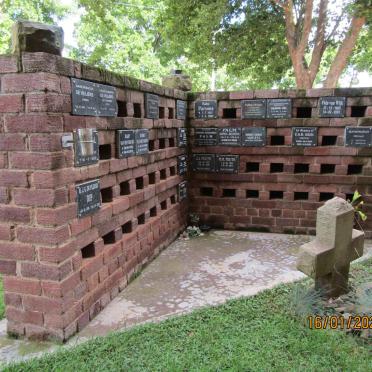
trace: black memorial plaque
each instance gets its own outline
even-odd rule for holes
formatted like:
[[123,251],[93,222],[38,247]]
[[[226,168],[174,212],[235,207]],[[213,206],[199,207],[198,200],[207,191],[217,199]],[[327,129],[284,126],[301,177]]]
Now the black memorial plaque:
[[187,181],[182,181],[178,186],[179,201],[180,201],[187,198]]
[[97,96],[98,96],[97,103],[98,101],[97,108],[97,115],[99,116],[116,117],[117,115],[118,109],[116,97],[116,89],[111,86],[99,84],[96,84],[96,88],[98,93]]
[[178,128],[177,134],[178,144],[179,147],[183,147],[187,145],[187,133],[186,128]]
[[111,86],[91,82],[72,78],[72,112],[74,115],[87,116],[100,116],[113,117],[117,116],[116,88]]
[[221,154],[217,154],[216,157],[216,172],[221,173],[238,173],[239,167],[239,155],[233,155],[227,154],[225,155]]
[[346,97],[320,97],[319,100],[319,116],[321,117],[330,118],[334,117],[336,118],[345,116]]
[[317,146],[317,128],[315,127],[293,127],[292,130],[292,146],[307,147],[312,147]]
[[276,119],[285,118],[291,118],[292,106],[291,99],[268,99],[267,102],[267,118],[272,118]]
[[195,145],[198,146],[212,146],[217,145],[218,129],[216,128],[196,128],[195,131]]
[[140,129],[135,131],[136,144],[135,145],[136,151],[136,155],[140,155],[145,154],[149,152],[149,130],[147,129]]
[[196,101],[195,104],[195,115],[196,119],[213,119],[217,118],[217,101],[213,100],[203,100],[201,101]]
[[155,95],[156,94],[145,93],[145,117],[151,119],[159,119],[159,96]]
[[94,180],[76,186],[77,204],[77,214],[78,218],[80,218],[95,212],[100,209],[101,204],[100,197],[100,189],[99,180]]
[[135,154],[135,131],[133,130],[118,130],[116,140],[117,138],[117,157],[120,158],[124,158],[132,156],[136,155]]
[[251,147],[261,147],[266,145],[266,128],[264,127],[245,127],[247,128],[242,128],[242,146]]
[[218,131],[218,145],[225,146],[240,146],[241,144],[241,128],[234,128],[228,127],[226,128],[220,128]]
[[244,119],[262,119],[266,118],[266,99],[259,99],[255,100],[242,100],[241,103],[241,118]]
[[215,155],[213,154],[193,154],[192,159],[192,165],[193,171],[198,172],[215,172]]
[[350,147],[372,147],[372,127],[346,127],[345,130],[345,146]]
[[178,174],[181,175],[186,174],[187,172],[187,156],[185,155],[179,155],[178,158]]
[[96,84],[91,82],[72,78],[72,112],[74,115],[97,116],[97,104],[98,106],[96,91]]
[[176,119],[185,120],[186,118],[187,109],[187,105],[186,101],[178,100],[176,102]]
[[[96,129],[92,129],[92,138],[84,138],[85,134],[79,135],[80,130],[79,129],[74,132],[74,144],[75,166],[78,167],[85,166],[97,163],[99,160],[99,154],[98,133]],[[80,131],[87,131],[85,128]]]

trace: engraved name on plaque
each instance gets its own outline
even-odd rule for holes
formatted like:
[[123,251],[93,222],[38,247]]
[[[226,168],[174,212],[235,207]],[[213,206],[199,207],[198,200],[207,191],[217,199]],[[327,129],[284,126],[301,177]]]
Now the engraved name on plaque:
[[292,130],[292,146],[305,147],[312,147],[317,146],[317,128],[315,127],[293,127]]
[[91,181],[76,185],[77,205],[77,214],[78,218],[80,218],[95,212],[99,209],[101,205],[100,196],[100,190],[99,179]]
[[117,116],[118,106],[117,108],[116,93],[116,88],[111,86],[91,82],[73,78],[71,79],[72,97],[72,112],[74,115],[87,116],[100,116],[113,117]]
[[149,130],[147,129],[140,129],[135,131],[135,141],[136,155],[140,155],[145,154],[149,152]]
[[266,116],[266,99],[258,99],[254,100],[242,100],[241,103],[241,118],[244,119],[264,119]]
[[186,118],[187,109],[187,105],[186,101],[178,100],[176,102],[176,119],[183,120],[187,119]]
[[186,128],[178,128],[177,133],[178,147],[182,147],[187,146],[187,133]]
[[179,155],[178,158],[178,174],[181,175],[186,174],[187,172],[187,156],[185,155]]
[[182,181],[178,186],[179,201],[183,201],[182,200],[187,198],[187,181]]
[[319,116],[325,118],[330,117],[328,118],[336,117],[334,118],[341,117],[345,117],[346,97],[320,97],[319,100]]
[[276,119],[283,118],[291,118],[292,114],[292,108],[291,99],[268,99],[267,102],[267,118],[272,118]]
[[200,101],[196,101],[195,104],[195,117],[198,119],[213,119],[217,118],[217,101],[213,100],[202,100]]
[[215,172],[215,155],[213,154],[193,154],[192,157],[192,167],[193,171],[198,172]]
[[217,154],[216,157],[216,172],[221,173],[238,173],[239,169],[239,157],[238,155],[222,154]]
[[345,146],[350,147],[362,147],[371,148],[372,146],[372,127],[346,127],[345,130]]
[[117,157],[120,158],[125,158],[136,155],[135,154],[135,131],[133,130],[118,130],[116,140],[117,138]]
[[218,145],[225,146],[240,146],[241,144],[241,128],[234,128],[228,127],[226,128],[220,128],[218,131]]
[[100,116],[114,117],[117,116],[118,109],[116,97],[116,90],[114,87],[100,84],[96,84],[97,96],[97,115]]
[[247,128],[242,128],[242,146],[251,147],[261,147],[266,145],[266,128],[264,127],[245,127]]
[[196,128],[195,131],[195,145],[198,146],[213,146],[217,145],[218,128]]
[[98,162],[99,160],[98,134],[96,129],[85,128],[83,129],[78,129],[74,131],[73,136],[74,140],[74,144],[75,166],[78,167],[94,164]]
[[149,93],[145,93],[145,117],[151,119],[159,119],[159,96]]

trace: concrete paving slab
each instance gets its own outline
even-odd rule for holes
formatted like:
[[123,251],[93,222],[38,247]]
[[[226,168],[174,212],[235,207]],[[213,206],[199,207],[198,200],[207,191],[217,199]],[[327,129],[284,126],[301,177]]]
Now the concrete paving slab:
[[[301,245],[313,239],[309,236],[218,230],[214,230],[201,237],[188,240],[178,239],[165,250],[123,291],[81,332],[62,347],[73,346],[90,338],[150,321],[158,321],[172,316],[189,312],[200,307],[219,304],[233,298],[253,295],[264,289],[272,287],[280,283],[288,282],[303,278],[305,275],[296,270],[295,264],[298,250]],[[51,343],[7,339],[5,331],[6,320],[0,321],[0,362],[28,358],[61,348]],[[372,255],[372,241],[366,241],[364,258]]]

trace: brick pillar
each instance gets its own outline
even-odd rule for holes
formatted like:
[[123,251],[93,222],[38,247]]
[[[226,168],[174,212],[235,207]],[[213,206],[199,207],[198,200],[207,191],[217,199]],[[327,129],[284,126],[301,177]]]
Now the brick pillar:
[[[31,338],[65,340],[81,329],[123,289],[132,275],[170,243],[185,226],[187,200],[169,203],[170,198],[176,199],[178,185],[185,177],[169,172],[185,149],[177,147],[177,128],[184,126],[184,120],[174,119],[176,99],[186,101],[186,94],[180,90],[168,89],[146,82],[102,71],[59,56],[61,40],[51,54],[34,50],[28,52],[24,45],[35,47],[35,43],[20,43],[14,56],[0,56],[0,272],[3,276],[9,334]],[[115,87],[119,111],[117,117],[76,116],[72,114],[71,78],[93,81]],[[73,148],[62,148],[62,136],[83,128],[95,128],[98,132],[100,159],[94,165],[75,167]],[[119,159],[116,155],[116,129],[149,129],[149,140],[163,139],[163,149],[156,145],[149,153]],[[99,178],[102,206],[97,212],[81,218],[77,217],[76,185]],[[144,93],[158,94],[164,114],[159,120],[145,118]],[[44,27],[43,32],[50,36],[48,45],[39,44],[44,52],[54,38],[59,40],[54,28]],[[167,199],[166,208],[159,207]],[[159,179],[161,169],[165,178]]]

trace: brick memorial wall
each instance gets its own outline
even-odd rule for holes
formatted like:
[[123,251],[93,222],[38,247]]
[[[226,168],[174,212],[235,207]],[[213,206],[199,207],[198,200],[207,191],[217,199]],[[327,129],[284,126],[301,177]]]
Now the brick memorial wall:
[[33,338],[52,338],[64,340],[83,328],[101,309],[126,286],[132,275],[170,243],[185,228],[187,212],[184,169],[179,172],[179,161],[186,152],[185,133],[186,93],[98,70],[59,56],[43,53],[23,53],[22,58],[2,56],[0,60],[1,93],[0,102],[0,271],[3,276],[9,333]]
[[281,233],[315,234],[316,211],[325,201],[335,196],[350,199],[356,189],[364,195],[364,209],[370,217],[363,225],[367,237],[372,237],[372,140],[372,88],[355,89],[313,89],[305,91],[284,91],[275,90],[263,91],[227,92],[189,94],[189,118],[192,146],[192,172],[190,186],[190,211],[199,215],[202,222],[215,227],[229,229],[243,229]]
[[136,271],[154,257],[185,228],[189,211],[197,213],[203,222],[214,227],[292,233],[314,233],[316,208],[335,195],[349,198],[356,188],[365,196],[365,210],[369,218],[364,226],[368,238],[372,236],[372,182],[371,145],[372,89],[350,89],[295,91],[256,91],[189,94],[94,68],[53,54],[25,52],[18,56],[0,56],[0,270],[4,283],[8,332],[19,336],[65,340],[81,329],[123,289]]

